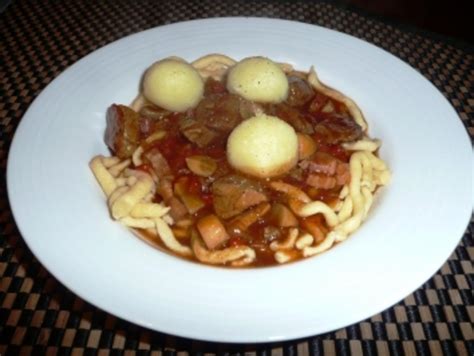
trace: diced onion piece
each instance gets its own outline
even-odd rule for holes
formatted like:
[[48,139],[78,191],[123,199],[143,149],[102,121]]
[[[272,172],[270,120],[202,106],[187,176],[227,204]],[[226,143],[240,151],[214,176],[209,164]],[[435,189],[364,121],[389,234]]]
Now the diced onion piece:
[[199,197],[195,195],[189,194],[185,194],[180,197],[182,202],[186,207],[189,213],[192,214],[196,213],[198,211],[205,206],[205,204],[203,200]]
[[199,155],[191,156],[185,159],[187,166],[193,173],[199,176],[205,177],[209,177],[215,172],[217,168],[217,164],[215,160],[207,156]]
[[271,214],[271,218],[278,226],[283,227],[294,227],[299,225],[298,220],[288,207],[279,203],[275,203],[277,204],[272,205]]
[[189,193],[187,188],[187,181],[186,177],[183,177],[177,181],[174,185],[174,192],[179,198],[185,206],[189,213],[193,214],[205,206],[204,202],[199,196]]

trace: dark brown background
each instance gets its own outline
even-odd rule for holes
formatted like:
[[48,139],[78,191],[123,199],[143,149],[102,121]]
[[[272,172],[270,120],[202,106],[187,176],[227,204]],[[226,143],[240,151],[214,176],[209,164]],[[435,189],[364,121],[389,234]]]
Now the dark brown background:
[[341,0],[340,3],[350,5],[357,9],[363,10],[372,15],[378,15],[387,19],[414,26],[445,35],[458,38],[473,43],[474,41],[474,2],[471,0],[448,0],[442,1],[420,0]]
[[[386,21],[393,21],[403,25],[413,26],[447,36],[462,40],[470,43],[474,43],[474,0],[446,0],[442,1],[424,0],[326,0],[340,6],[346,6],[353,10],[358,10],[364,12],[369,15],[377,16]],[[16,0],[0,0],[0,12],[11,2]],[[314,3],[318,0],[312,0]]]

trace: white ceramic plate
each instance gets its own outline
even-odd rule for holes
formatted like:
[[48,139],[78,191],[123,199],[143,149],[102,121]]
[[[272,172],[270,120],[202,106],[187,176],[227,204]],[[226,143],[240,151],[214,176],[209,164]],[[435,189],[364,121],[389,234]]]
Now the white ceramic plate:
[[[96,51],[69,68],[48,86],[30,107],[16,132],[8,162],[8,191],[15,219],[28,246],[49,271],[76,294],[112,314],[152,329],[191,338],[231,342],[263,342],[296,338],[330,331],[359,321],[386,309],[412,292],[433,275],[456,247],[466,227],[471,212],[472,178],[469,139],[455,111],[435,88],[412,68],[383,50],[347,35],[310,25],[280,20],[245,18],[229,18],[187,22],[156,28],[124,38]],[[112,103],[129,103],[137,93],[140,76],[147,66],[159,58],[176,54],[190,60],[212,52],[226,54],[237,59],[253,55],[264,55],[306,71],[313,64],[323,81],[352,97],[362,108],[369,123],[371,135],[383,139],[381,154],[393,171],[393,183],[384,189],[365,224],[348,240],[322,255],[282,267],[246,270],[214,268],[187,262],[154,249],[109,218],[104,196],[87,165],[93,155],[108,153],[103,141],[106,108]]]

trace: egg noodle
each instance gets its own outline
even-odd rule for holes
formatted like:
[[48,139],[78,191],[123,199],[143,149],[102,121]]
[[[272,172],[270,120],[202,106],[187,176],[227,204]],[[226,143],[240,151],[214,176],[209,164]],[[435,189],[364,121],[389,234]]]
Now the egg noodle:
[[[374,200],[374,196],[380,186],[388,184],[391,175],[384,161],[375,155],[382,142],[367,137],[367,124],[360,109],[352,100],[341,93],[321,83],[312,67],[306,75],[306,79],[314,89],[335,100],[345,104],[355,122],[364,130],[364,137],[356,141],[343,143],[343,148],[351,153],[349,161],[350,182],[343,185],[335,204],[328,204],[322,201],[312,200],[308,194],[297,186],[278,180],[271,180],[268,185],[269,189],[287,196],[288,204],[294,214],[303,219],[320,214],[330,230],[321,238],[297,227],[290,227],[283,238],[271,242],[270,248],[274,253],[274,259],[281,264],[303,257],[313,256],[329,249],[335,244],[342,241],[359,228],[367,217]],[[192,232],[189,245],[182,243],[172,229],[177,224],[170,215],[170,207],[163,202],[155,202],[153,198],[157,192],[158,177],[152,173],[133,168],[142,165],[143,146],[139,146],[130,159],[121,160],[117,157],[96,156],[90,162],[90,168],[107,198],[107,204],[112,218],[130,228],[143,230],[161,240],[166,247],[176,254],[185,257],[193,257],[201,262],[217,265],[242,266],[250,265],[256,260],[256,252],[252,247],[243,245],[231,246],[220,249],[208,249],[195,229]],[[191,63],[204,79],[211,77],[222,82],[229,69],[238,62],[219,53],[202,57]],[[140,94],[130,106],[137,112],[147,101]],[[167,132],[159,131],[154,133],[146,139],[147,144],[161,139]],[[281,63],[280,67],[286,73],[293,71],[292,65]],[[185,225],[187,221],[180,221],[179,224]]]

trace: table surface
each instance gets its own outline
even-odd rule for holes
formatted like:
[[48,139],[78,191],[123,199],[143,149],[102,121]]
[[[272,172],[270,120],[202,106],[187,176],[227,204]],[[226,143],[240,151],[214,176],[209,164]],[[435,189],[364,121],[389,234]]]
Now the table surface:
[[423,31],[398,27],[325,2],[271,0],[255,1],[168,1],[161,3],[152,0],[138,1],[85,1],[14,1],[0,16],[0,167],[2,171],[0,185],[0,354],[97,354],[134,353],[171,355],[177,353],[233,353],[287,355],[352,354],[356,355],[441,354],[474,355],[474,337],[472,325],[474,320],[473,289],[474,224],[472,220],[457,248],[449,259],[431,279],[401,302],[379,314],[361,322],[333,332],[304,339],[271,344],[248,345],[221,344],[185,339],[152,331],[119,319],[91,305],[70,292],[42,267],[26,246],[14,222],[7,198],[5,176],[7,155],[14,132],[25,111],[41,90],[66,68],[92,51],[124,36],[160,25],[193,19],[226,16],[249,16],[281,18],[315,24],[350,34],[383,48],[416,68],[441,91],[457,111],[472,139],[474,135],[474,72],[472,47],[437,37]]

